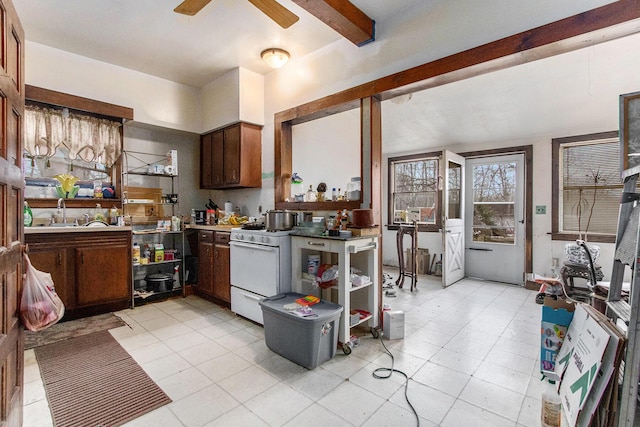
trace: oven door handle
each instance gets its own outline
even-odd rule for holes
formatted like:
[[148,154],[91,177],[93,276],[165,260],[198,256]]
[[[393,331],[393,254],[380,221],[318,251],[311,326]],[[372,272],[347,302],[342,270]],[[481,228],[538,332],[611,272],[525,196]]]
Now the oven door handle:
[[242,293],[242,294],[245,298],[257,301],[259,301],[263,298],[255,296],[247,294],[248,293]]
[[230,246],[242,247],[243,248],[253,249],[265,251],[270,252],[274,251],[277,249],[276,247],[260,245],[258,244],[248,244],[236,241],[232,241],[231,243],[230,241]]

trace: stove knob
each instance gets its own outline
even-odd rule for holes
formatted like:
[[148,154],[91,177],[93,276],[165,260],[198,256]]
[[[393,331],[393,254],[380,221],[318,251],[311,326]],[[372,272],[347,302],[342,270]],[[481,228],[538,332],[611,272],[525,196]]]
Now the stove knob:
[[270,238],[266,236],[263,236],[262,238],[262,242],[267,244],[270,243]]
[[247,240],[250,241],[254,241],[255,239],[256,238],[252,235],[248,235],[250,236],[247,236]]
[[239,233],[238,232],[235,236],[236,239],[239,240],[243,240],[244,238],[243,234]]

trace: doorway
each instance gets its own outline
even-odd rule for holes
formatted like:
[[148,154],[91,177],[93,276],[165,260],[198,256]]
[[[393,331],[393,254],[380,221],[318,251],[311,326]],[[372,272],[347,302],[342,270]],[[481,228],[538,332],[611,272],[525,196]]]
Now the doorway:
[[467,158],[466,165],[465,183],[467,189],[465,199],[465,268],[466,276],[511,284],[524,285],[524,280],[526,253],[525,174],[525,153],[512,153],[481,157]]

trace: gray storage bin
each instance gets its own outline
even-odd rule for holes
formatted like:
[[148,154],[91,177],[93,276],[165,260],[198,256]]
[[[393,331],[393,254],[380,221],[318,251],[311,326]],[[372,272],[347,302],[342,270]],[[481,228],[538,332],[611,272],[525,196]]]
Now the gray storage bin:
[[305,297],[304,294],[290,292],[262,299],[259,303],[263,314],[265,338],[268,348],[299,365],[309,369],[313,369],[322,363],[334,357],[336,352],[339,328],[338,321],[343,310],[342,306],[328,302],[322,301],[311,307],[315,315],[311,317],[302,317],[287,311],[283,307],[288,304],[294,303],[297,298]]

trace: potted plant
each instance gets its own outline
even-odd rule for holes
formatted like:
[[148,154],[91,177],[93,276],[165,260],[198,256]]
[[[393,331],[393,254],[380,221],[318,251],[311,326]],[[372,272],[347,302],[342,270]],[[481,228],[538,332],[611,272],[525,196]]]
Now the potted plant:
[[[578,200],[574,206],[574,210],[577,216],[578,222],[578,239],[582,240],[586,243],[588,239],[588,232],[597,198],[597,185],[603,178],[599,169],[595,171],[591,170],[587,176],[592,183],[592,197],[588,198],[584,193],[585,187],[579,189],[579,196]],[[565,244],[565,254],[568,262],[576,264],[588,264],[588,258],[584,249],[575,242]],[[588,245],[592,260],[595,264],[600,254],[600,247],[595,245]],[[588,211],[588,215],[584,231],[582,229],[582,223],[583,217]]]

